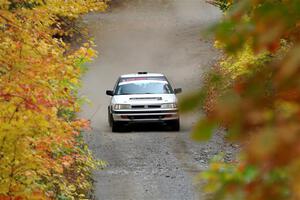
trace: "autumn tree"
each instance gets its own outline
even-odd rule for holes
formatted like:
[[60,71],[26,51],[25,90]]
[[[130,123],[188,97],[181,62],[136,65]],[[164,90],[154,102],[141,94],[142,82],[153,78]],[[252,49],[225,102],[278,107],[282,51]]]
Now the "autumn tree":
[[77,94],[84,62],[89,61],[95,54],[91,48],[92,43],[88,42],[81,47],[71,51],[70,46],[62,37],[68,35],[68,30],[63,28],[64,23],[61,19],[70,20],[75,20],[81,15],[93,11],[103,11],[106,7],[106,2],[98,0],[75,0],[71,1],[57,0],[1,0],[0,5],[0,199],[87,199],[86,192],[91,186],[88,178],[91,168],[96,165],[81,138],[81,130],[88,127],[88,121],[77,119],[74,113],[80,110]]
[[263,200],[269,199],[278,200],[286,199],[293,200],[300,199],[300,90],[300,0],[281,1],[263,0],[255,1],[245,0],[237,1],[216,0],[209,2],[219,7],[225,12],[224,16],[218,24],[213,27],[216,40],[216,46],[225,53],[217,67],[208,72],[206,83],[202,90],[188,96],[181,106],[185,110],[192,110],[208,102],[211,104],[206,117],[199,120],[193,133],[195,139],[209,138],[215,128],[221,126],[227,127],[227,139],[243,144],[236,163],[226,163],[220,159],[214,159],[208,170],[200,175],[206,183],[205,190],[213,194],[214,199],[240,199]]

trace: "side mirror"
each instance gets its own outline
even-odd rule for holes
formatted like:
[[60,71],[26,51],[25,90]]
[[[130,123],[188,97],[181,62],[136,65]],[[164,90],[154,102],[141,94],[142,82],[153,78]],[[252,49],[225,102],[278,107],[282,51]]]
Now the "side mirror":
[[182,88],[175,88],[174,91],[175,94],[177,94],[182,92]]
[[106,95],[111,96],[113,96],[113,91],[111,90],[106,90]]

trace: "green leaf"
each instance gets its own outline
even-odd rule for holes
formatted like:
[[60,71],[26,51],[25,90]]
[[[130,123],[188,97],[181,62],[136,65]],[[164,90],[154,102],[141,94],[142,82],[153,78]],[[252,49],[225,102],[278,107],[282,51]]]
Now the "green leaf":
[[179,104],[179,108],[181,112],[188,112],[192,111],[196,108],[200,107],[204,102],[206,98],[207,94],[206,94],[205,90],[201,90],[187,95],[180,100]]
[[213,132],[217,126],[217,123],[215,121],[211,121],[207,119],[202,119],[204,120],[200,120],[195,126],[191,134],[191,138],[197,141],[209,140],[210,139]]
[[243,176],[244,174],[244,180],[246,183],[250,183],[252,181],[257,177],[258,173],[258,171],[256,167],[252,166],[248,166],[245,170]]

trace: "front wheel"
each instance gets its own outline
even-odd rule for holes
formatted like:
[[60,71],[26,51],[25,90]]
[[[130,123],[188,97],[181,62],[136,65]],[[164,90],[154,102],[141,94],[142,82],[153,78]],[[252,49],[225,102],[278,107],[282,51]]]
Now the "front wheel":
[[112,127],[112,123],[113,119],[112,115],[108,109],[108,122],[110,127]]
[[178,118],[177,120],[173,120],[169,122],[168,121],[168,125],[172,131],[180,131],[180,121]]
[[117,122],[112,120],[111,122],[112,132],[122,132],[124,127],[123,128],[123,124],[121,122]]

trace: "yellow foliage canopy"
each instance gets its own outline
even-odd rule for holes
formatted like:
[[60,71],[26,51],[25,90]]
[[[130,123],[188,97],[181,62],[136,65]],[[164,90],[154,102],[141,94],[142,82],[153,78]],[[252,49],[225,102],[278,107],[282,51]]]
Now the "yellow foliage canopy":
[[[25,199],[52,199],[62,194],[78,199],[85,198],[84,194],[77,193],[65,175],[70,167],[74,167],[76,163],[88,162],[87,166],[93,166],[89,156],[82,154],[76,139],[81,129],[88,126],[88,122],[82,120],[70,121],[58,114],[63,111],[74,112],[79,111],[79,106],[76,100],[76,89],[79,85],[80,76],[82,72],[79,61],[88,61],[94,54],[90,44],[80,48],[71,54],[66,53],[68,46],[62,39],[53,37],[59,32],[63,32],[59,18],[75,19],[85,13],[92,11],[102,11],[106,9],[105,1],[93,0],[75,0],[71,1],[57,0],[1,0],[0,5],[0,199],[7,197],[19,197]],[[84,177],[79,175],[77,181],[82,183],[83,190],[88,184]]]

